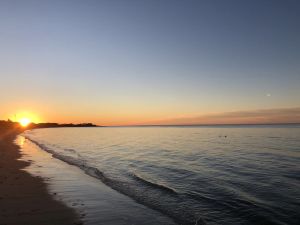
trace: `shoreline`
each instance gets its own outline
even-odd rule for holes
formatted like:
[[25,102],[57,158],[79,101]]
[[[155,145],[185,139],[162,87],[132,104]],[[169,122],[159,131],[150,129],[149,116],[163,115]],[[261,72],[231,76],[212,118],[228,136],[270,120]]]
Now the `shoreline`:
[[135,225],[139,224],[150,225],[158,224],[173,225],[177,224],[173,219],[157,210],[151,208],[138,202],[134,199],[121,193],[94,177],[89,175],[84,171],[78,167],[53,156],[52,153],[46,151],[26,137],[20,135],[15,142],[20,146],[20,150],[22,154],[22,160],[32,162],[25,170],[34,176],[40,176],[45,178],[49,193],[55,193],[55,198],[60,200],[70,207],[75,209],[80,216],[82,223],[86,225],[95,225],[102,224],[109,225],[126,224]]
[[23,170],[31,164],[28,162],[19,160],[22,156],[19,147],[14,142],[17,136],[22,133],[22,130],[5,129],[1,129],[0,138],[0,217],[1,225],[19,224],[44,225],[62,224],[67,225],[77,225],[82,224],[78,214],[74,209],[70,208],[63,203],[55,199],[47,190],[47,185],[42,177],[34,176]]

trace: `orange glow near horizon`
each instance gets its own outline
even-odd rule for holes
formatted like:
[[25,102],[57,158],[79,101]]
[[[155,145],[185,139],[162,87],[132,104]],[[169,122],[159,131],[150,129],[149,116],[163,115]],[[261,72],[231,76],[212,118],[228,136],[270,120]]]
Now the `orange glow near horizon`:
[[26,127],[27,126],[31,123],[39,123],[40,121],[39,117],[34,113],[27,111],[17,111],[16,113],[8,115],[7,117],[12,121],[18,122],[22,127]]
[[154,110],[149,112],[139,111],[138,110],[129,112],[124,109],[123,113],[112,111],[105,111],[87,110],[87,112],[79,112],[63,110],[59,113],[38,108],[34,108],[34,112],[39,112],[38,114],[34,113],[32,109],[24,111],[11,110],[15,114],[4,114],[3,119],[8,118],[12,121],[19,122],[21,126],[25,127],[32,123],[50,122],[57,123],[92,123],[97,125],[110,126],[145,125],[185,125],[208,124],[250,124],[273,123],[299,123],[300,119],[300,107],[296,107],[292,108],[283,108],[248,110],[240,110],[228,112],[203,112],[198,114],[194,112],[189,114],[185,112],[181,114],[174,112],[167,113],[164,111],[158,112]]

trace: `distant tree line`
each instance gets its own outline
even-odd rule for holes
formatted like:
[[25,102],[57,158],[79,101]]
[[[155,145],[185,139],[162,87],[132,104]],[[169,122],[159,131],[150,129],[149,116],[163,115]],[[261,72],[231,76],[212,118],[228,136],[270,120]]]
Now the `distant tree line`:
[[20,127],[20,124],[17,122],[13,122],[10,120],[4,121],[6,120],[0,120],[0,129],[15,128]]
[[97,127],[97,125],[90,123],[89,123],[72,124],[72,123],[67,124],[51,123],[32,123],[27,126],[31,129],[38,128],[48,128],[65,127]]
[[0,132],[4,130],[13,129],[19,129],[23,130],[30,129],[43,128],[47,128],[66,127],[97,127],[97,125],[90,123],[89,123],[72,124],[72,123],[67,124],[51,123],[31,123],[27,126],[26,127],[22,127],[19,122],[14,122],[8,119],[7,121],[3,120],[0,120]]
[[9,120],[7,121],[0,120],[0,141],[9,137],[14,137],[14,135],[15,135],[22,132],[24,130],[20,125],[18,122],[13,122]]

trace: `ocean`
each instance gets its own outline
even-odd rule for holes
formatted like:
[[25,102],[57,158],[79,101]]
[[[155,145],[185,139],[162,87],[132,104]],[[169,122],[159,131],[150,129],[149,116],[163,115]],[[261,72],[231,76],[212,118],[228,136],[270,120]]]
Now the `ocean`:
[[[170,219],[175,224],[187,225],[191,224],[226,225],[295,225],[300,223],[300,125],[250,125],[248,126],[217,126],[125,127],[69,128],[60,128],[38,129],[27,131],[22,135],[28,141],[54,158],[71,165],[70,170],[79,168],[88,179],[92,179],[93,186],[104,185],[127,197],[137,204],[142,206],[144,211],[158,212],[157,216],[152,213],[148,218],[159,218],[158,214]],[[152,224],[167,224],[166,219],[158,220]],[[88,214],[92,207],[87,207],[84,211]],[[84,181],[73,179],[73,183],[79,183]],[[61,172],[57,171],[54,175],[58,177]],[[84,184],[79,191],[84,192]],[[143,221],[143,216],[139,215],[139,220]],[[96,219],[94,215],[90,220]]]

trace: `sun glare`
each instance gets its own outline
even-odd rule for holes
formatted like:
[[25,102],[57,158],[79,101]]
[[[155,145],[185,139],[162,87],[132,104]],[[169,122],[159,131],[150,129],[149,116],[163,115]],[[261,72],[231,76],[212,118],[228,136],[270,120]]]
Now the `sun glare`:
[[26,118],[22,118],[21,120],[20,118],[19,124],[20,122],[21,126],[25,127],[29,125],[31,123],[30,119]]

